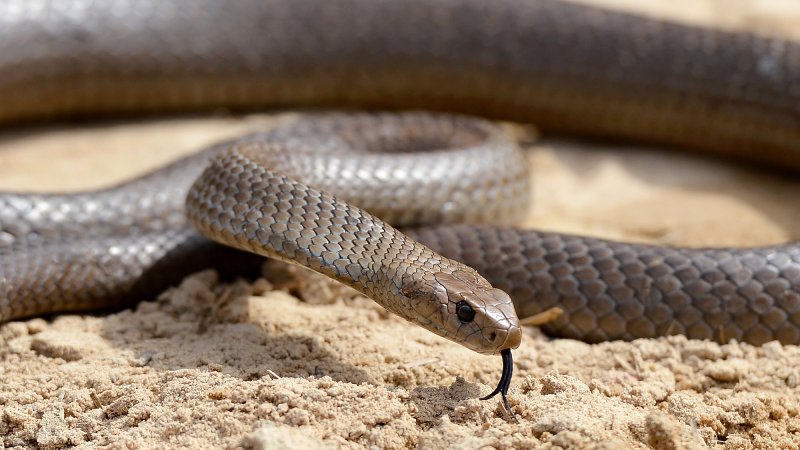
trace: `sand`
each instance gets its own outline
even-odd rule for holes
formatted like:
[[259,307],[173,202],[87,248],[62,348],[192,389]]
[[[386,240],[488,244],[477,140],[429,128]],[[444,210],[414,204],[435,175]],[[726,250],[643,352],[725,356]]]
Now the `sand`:
[[[526,329],[521,347],[515,353],[516,371],[509,398],[519,422],[510,421],[497,401],[479,401],[498,382],[500,358],[480,356],[394,317],[369,300],[302,270],[289,270],[275,263],[265,266],[265,278],[253,283],[219,284],[213,272],[203,272],[134,309],[106,315],[63,315],[51,320],[36,319],[0,325],[0,448],[24,447],[135,448],[649,448],[800,448],[800,347],[770,343],[759,347],[733,342],[722,345],[677,337],[589,345],[578,341],[548,338],[535,329]],[[652,148],[624,148],[571,140],[534,140],[527,150],[535,186],[535,201],[525,226],[648,242],[697,245],[754,245],[800,238],[799,183],[774,174]],[[0,189],[52,191],[96,188],[158,166],[215,140],[293,118],[293,113],[239,117],[177,118],[63,128],[29,129],[0,137]],[[614,5],[677,19],[788,34],[800,20],[800,9],[790,2],[745,0],[646,2],[617,0]]]

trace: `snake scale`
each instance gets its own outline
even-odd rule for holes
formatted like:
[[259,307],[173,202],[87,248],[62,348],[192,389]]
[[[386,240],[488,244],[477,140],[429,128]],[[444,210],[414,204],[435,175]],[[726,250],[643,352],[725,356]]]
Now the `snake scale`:
[[[510,379],[510,350],[520,343],[518,319],[557,305],[565,314],[544,328],[548,333],[591,341],[640,338],[679,333],[698,339],[736,339],[758,344],[772,340],[800,344],[800,246],[796,243],[762,248],[688,249],[631,244],[486,225],[493,219],[513,219],[524,206],[512,204],[527,193],[521,157],[489,122],[462,116],[404,112],[398,115],[324,115],[214,147],[141,178],[102,191],[69,195],[13,193],[0,194],[0,322],[47,313],[114,307],[149,296],[191,272],[211,265],[237,274],[257,267],[259,258],[215,244],[198,234],[186,219],[213,240],[272,257],[299,262],[355,287],[397,314],[483,354],[502,352]],[[157,0],[71,0],[60,2],[17,0],[0,2],[0,123],[7,125],[63,119],[229,108],[234,110],[284,106],[437,111],[532,123],[544,131],[668,145],[796,171],[800,170],[800,46],[790,41],[670,23],[556,0],[254,0],[237,2]],[[431,151],[430,161],[420,162],[408,154],[412,145]],[[425,225],[402,234],[375,216],[399,226]],[[463,221],[474,224],[430,226],[436,220]],[[398,184],[409,178],[422,183],[421,189]],[[455,212],[463,202],[474,212]]]

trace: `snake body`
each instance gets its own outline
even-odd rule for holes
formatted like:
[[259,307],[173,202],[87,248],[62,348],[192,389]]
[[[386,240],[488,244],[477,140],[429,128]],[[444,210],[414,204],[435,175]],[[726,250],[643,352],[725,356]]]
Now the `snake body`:
[[[674,24],[552,0],[410,0],[405,2],[368,0],[244,1],[233,3],[199,0],[190,7],[178,1],[111,0],[101,3],[75,0],[43,5],[25,0],[0,3],[0,121],[7,124],[56,118],[204,109],[293,105],[448,111],[533,123],[548,131],[668,144],[797,171],[800,165],[800,46],[787,41]],[[333,137],[318,138],[307,128],[336,128],[337,120],[324,119],[287,128],[311,139],[290,145],[277,143],[283,128],[263,142],[251,137],[218,146],[139,179],[101,192],[72,195],[3,194],[0,198],[0,321],[46,313],[112,306],[148,295],[181,275],[209,264],[242,271],[257,264],[252,257],[212,244],[187,225],[182,201],[194,178],[200,176],[187,198],[190,221],[212,239],[270,256],[301,261],[358,288],[398,314],[482,353],[494,353],[518,346],[520,331],[510,301],[521,315],[529,315],[558,304],[566,313],[546,328],[551,333],[593,341],[684,333],[693,338],[800,343],[800,245],[745,249],[685,249],[638,245],[482,225],[431,227],[407,231],[421,246],[364,211],[338,200],[358,191],[379,192],[378,187],[314,186],[313,168],[341,164],[339,159],[309,158],[306,149],[327,146]],[[505,164],[504,175],[479,176],[484,161],[473,159],[454,178],[496,184],[487,216],[512,217],[505,190],[525,191],[514,171],[525,164]],[[445,138],[414,138],[429,149],[496,140],[485,122],[429,117]],[[409,135],[418,114],[372,122]],[[355,145],[372,119],[360,117],[346,128],[344,144]],[[399,144],[394,165],[402,174],[434,174],[408,170],[404,146]],[[333,179],[356,181],[360,172],[344,170]],[[281,243],[255,227],[279,228]],[[329,237],[305,236],[313,223]],[[464,302],[476,317],[461,321]],[[447,202],[432,209],[440,215],[449,210]],[[399,197],[403,205],[422,203]],[[311,174],[308,184],[295,180]]]

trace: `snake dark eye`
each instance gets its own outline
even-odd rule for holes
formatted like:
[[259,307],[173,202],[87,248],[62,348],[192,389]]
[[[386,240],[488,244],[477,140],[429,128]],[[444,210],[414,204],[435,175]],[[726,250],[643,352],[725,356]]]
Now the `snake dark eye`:
[[475,312],[471,306],[464,301],[460,301],[456,306],[456,312],[458,317],[461,322],[465,323],[472,322],[475,316]]

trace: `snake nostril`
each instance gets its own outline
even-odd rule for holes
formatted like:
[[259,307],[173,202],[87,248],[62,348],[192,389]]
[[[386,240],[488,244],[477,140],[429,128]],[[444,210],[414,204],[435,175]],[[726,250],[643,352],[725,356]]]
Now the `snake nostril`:
[[497,338],[497,332],[492,331],[488,336],[487,336],[490,342],[495,342]]

